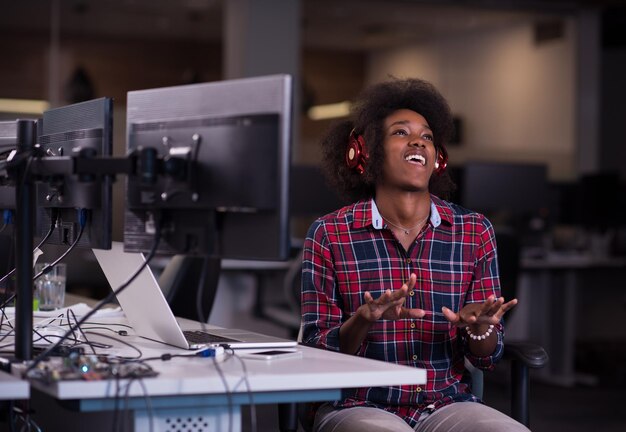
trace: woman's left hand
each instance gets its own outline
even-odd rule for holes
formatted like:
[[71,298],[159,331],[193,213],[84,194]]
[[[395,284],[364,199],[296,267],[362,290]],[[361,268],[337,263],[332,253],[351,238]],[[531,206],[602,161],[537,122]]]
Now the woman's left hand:
[[493,324],[498,324],[506,312],[514,307],[517,303],[517,298],[505,303],[504,297],[497,298],[491,294],[484,303],[471,303],[466,305],[457,313],[443,306],[442,311],[445,317],[449,322],[458,327],[486,325]]

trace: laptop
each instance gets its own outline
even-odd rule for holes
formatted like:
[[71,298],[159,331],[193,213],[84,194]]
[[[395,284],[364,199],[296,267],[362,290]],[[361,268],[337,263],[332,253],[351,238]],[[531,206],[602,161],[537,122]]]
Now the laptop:
[[[233,349],[256,349],[297,347],[297,341],[275,337],[240,329],[209,328],[203,331],[199,322],[196,329],[183,331],[175,317],[158,283],[149,266],[147,266],[130,285],[117,295],[117,299],[129,322],[137,334],[141,337],[185,349],[198,349],[211,344],[227,344]],[[92,249],[109,283],[114,290],[121,286],[146,261],[142,253],[124,253],[122,242],[112,242],[111,250]]]

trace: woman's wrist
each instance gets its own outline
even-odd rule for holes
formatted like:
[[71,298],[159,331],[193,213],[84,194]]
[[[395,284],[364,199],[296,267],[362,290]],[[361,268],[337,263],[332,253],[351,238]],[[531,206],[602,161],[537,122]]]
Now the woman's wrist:
[[356,322],[360,325],[364,325],[369,327],[377,321],[373,316],[367,304],[363,304],[358,308],[353,316]]
[[479,325],[475,325],[469,326],[469,325],[465,327],[465,331],[470,339],[478,341],[488,339],[495,331],[495,326],[492,324],[486,325],[488,324],[483,324]]

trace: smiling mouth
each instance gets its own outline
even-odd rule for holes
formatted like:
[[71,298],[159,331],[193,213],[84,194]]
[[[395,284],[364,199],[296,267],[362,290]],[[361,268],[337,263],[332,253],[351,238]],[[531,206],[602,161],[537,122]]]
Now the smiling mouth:
[[423,166],[427,163],[424,157],[420,155],[416,154],[412,154],[405,157],[405,160],[412,163],[416,163]]

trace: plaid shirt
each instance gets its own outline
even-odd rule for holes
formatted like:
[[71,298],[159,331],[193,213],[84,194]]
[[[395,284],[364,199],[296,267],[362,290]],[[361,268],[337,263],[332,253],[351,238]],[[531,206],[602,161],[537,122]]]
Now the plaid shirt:
[[457,312],[467,303],[484,302],[490,294],[500,295],[495,239],[492,224],[483,216],[431,195],[431,217],[407,252],[384,223],[373,200],[360,201],[318,219],[310,227],[304,246],[302,279],[303,342],[308,345],[339,351],[339,327],[363,304],[364,294],[368,290],[375,299],[387,289],[398,290],[413,272],[418,276],[415,288],[406,299],[405,307],[425,309],[426,315],[420,319],[382,320],[374,323],[356,355],[404,365],[427,369],[427,383],[421,386],[409,385],[343,390],[343,400],[335,402],[335,407],[374,406],[396,413],[414,427],[422,412],[439,408],[453,402],[479,400],[472,394],[464,374],[464,356],[480,369],[491,369],[503,352],[503,334],[501,325],[497,326],[498,344],[491,357],[479,358],[469,353],[465,332],[447,322],[441,311],[443,305]]

